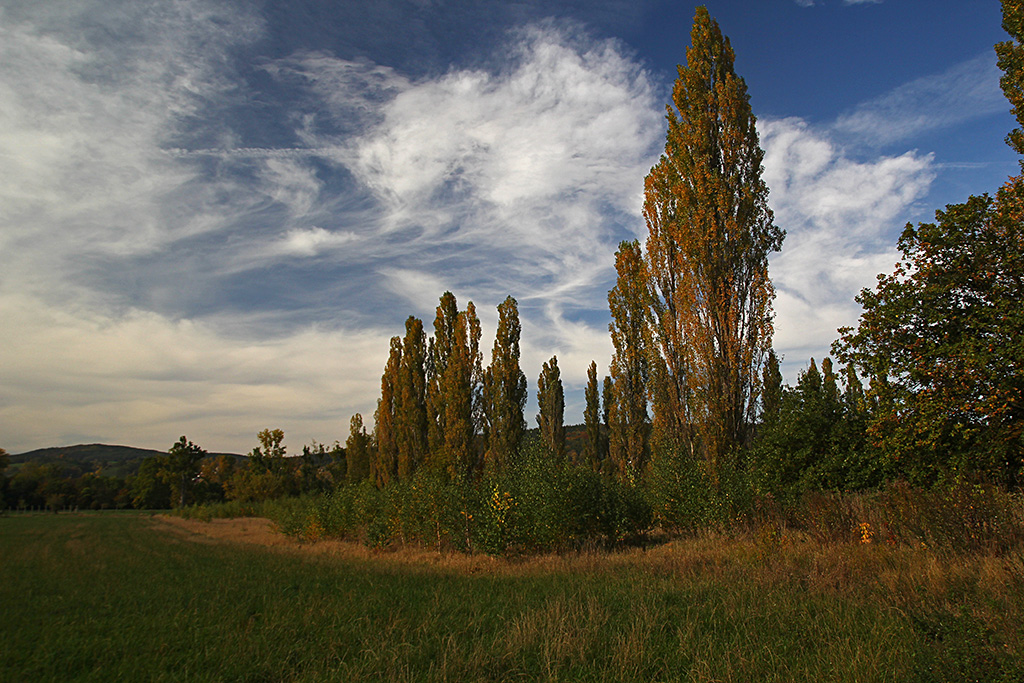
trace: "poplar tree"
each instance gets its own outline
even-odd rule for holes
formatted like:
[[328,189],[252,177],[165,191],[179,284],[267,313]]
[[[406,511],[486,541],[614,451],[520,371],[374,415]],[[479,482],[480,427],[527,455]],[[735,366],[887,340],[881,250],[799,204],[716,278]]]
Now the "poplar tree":
[[397,336],[391,338],[389,358],[384,369],[381,382],[381,396],[378,400],[374,427],[377,445],[377,449],[371,464],[371,474],[378,487],[383,487],[398,477],[399,443],[400,424],[402,419],[401,392],[402,340]]
[[446,292],[441,296],[434,323],[435,333],[428,347],[426,394],[428,460],[456,476],[470,475],[476,468],[477,462],[475,442],[477,427],[474,416],[481,361],[479,352],[480,324],[473,305],[470,301],[466,311],[460,312],[454,294]]
[[549,361],[544,363],[538,381],[538,400],[539,412],[537,419],[542,444],[545,448],[556,460],[561,461],[565,455],[564,400],[564,392],[556,357],[553,356]]
[[398,413],[396,421],[397,472],[399,479],[407,479],[426,458],[428,447],[428,425],[426,379],[426,346],[423,322],[411,315],[406,321],[406,333],[402,343],[401,363],[399,368]]
[[613,468],[610,456],[611,426],[611,418],[615,401],[613,381],[611,375],[606,375],[603,380],[602,387],[602,404],[601,413],[605,436],[603,444],[604,452],[603,451],[602,469],[607,474],[613,474]]
[[516,300],[510,296],[498,306],[499,320],[490,364],[484,374],[484,387],[487,423],[488,452],[487,458],[491,466],[500,469],[518,450],[526,429],[526,423],[523,415],[527,398],[527,381],[520,367],[520,341],[521,329]]
[[782,384],[783,379],[778,358],[774,350],[770,350],[763,369],[761,401],[762,405],[762,424],[771,425],[777,421],[781,407],[783,389]]
[[473,367],[469,337],[470,324],[467,312],[460,312],[456,317],[450,357],[443,379],[444,403],[444,437],[443,456],[445,465],[451,475],[456,477],[469,476],[474,468],[475,455],[473,414],[473,385],[472,381]]
[[622,242],[616,256],[617,283],[608,296],[612,319],[609,327],[614,348],[611,369],[614,391],[613,418],[610,423],[609,452],[618,473],[624,480],[635,481],[645,467],[648,459],[650,422],[647,409],[647,393],[649,376],[648,351],[650,344],[650,330],[647,317],[648,304],[646,274],[639,242]]
[[588,369],[588,380],[585,391],[585,401],[584,420],[587,437],[584,448],[584,459],[594,472],[599,472],[603,458],[602,449],[602,435],[600,417],[600,400],[596,362],[592,362]]
[[446,384],[448,369],[456,342],[456,326],[458,311],[456,298],[449,290],[441,296],[434,322],[434,334],[430,342],[427,391],[428,435],[429,459],[440,457],[445,447],[446,436]]
[[354,483],[361,482],[370,475],[371,439],[364,426],[361,414],[357,413],[350,419],[350,433],[346,441],[347,483]]
[[768,188],[761,176],[763,157],[744,81],[734,73],[734,51],[705,7],[697,7],[686,66],[680,66],[667,112],[668,130],[664,154],[645,180],[644,216],[649,231],[646,254],[654,345],[651,351],[655,424],[667,427],[668,435],[693,454],[704,457],[713,485],[727,467],[735,466],[740,449],[749,443],[758,404],[761,366],[771,347],[773,286],[768,276],[768,253],[780,249],[785,234],[775,226],[768,204]]

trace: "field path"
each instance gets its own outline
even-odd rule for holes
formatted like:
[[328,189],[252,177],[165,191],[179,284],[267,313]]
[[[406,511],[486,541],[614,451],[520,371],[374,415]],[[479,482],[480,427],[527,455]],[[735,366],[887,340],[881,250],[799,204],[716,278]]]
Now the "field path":
[[156,515],[153,519],[158,527],[169,531],[179,536],[200,542],[221,542],[242,543],[266,546],[286,546],[295,547],[297,543],[278,531],[270,519],[249,517],[239,518],[215,519],[208,521],[185,519],[168,515]]

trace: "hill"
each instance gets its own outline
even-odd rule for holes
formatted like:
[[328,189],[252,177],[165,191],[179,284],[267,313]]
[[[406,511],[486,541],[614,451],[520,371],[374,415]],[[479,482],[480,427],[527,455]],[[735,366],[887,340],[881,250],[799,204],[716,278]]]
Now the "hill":
[[[84,471],[102,471],[108,476],[124,477],[135,473],[143,460],[156,456],[166,455],[166,451],[161,451],[118,445],[96,444],[81,444],[70,446],[43,448],[19,454],[10,455],[11,470],[15,470],[28,463],[43,465],[58,463]],[[210,452],[209,456],[218,456],[223,454]],[[243,457],[235,454],[225,454],[238,458]]]

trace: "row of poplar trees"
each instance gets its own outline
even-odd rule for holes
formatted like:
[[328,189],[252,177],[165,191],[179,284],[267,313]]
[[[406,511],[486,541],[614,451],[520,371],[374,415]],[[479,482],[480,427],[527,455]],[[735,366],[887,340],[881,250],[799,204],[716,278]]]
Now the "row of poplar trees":
[[[733,49],[705,8],[697,9],[686,66],[681,66],[667,113],[668,131],[664,155],[646,178],[644,214],[649,233],[646,243],[622,242],[616,256],[617,283],[609,294],[614,355],[599,401],[596,363],[589,367],[585,415],[588,436],[583,460],[597,469],[613,472],[626,481],[636,481],[650,465],[652,448],[680,450],[703,462],[713,484],[740,465],[740,454],[751,443],[758,407],[762,367],[771,351],[773,286],[768,276],[768,253],[780,249],[785,234],[774,224],[761,167],[763,157],[744,81],[735,74]],[[376,453],[369,460],[369,473],[379,485],[409,477],[419,464],[436,464],[459,476],[472,475],[486,465],[500,466],[517,450],[525,432],[526,379],[519,367],[520,326],[515,300],[510,297],[498,307],[499,323],[490,366],[482,367],[480,323],[472,302],[461,312],[452,293],[445,293],[437,309],[433,336],[427,341],[421,320],[409,317],[404,338],[393,337],[376,415]],[[550,359],[539,379],[541,441],[558,456],[564,455],[563,400],[556,358]]]
[[[838,376],[828,360],[804,373],[796,390],[784,390],[772,346],[774,289],[768,274],[768,256],[782,247],[784,232],[775,225],[762,168],[763,157],[745,83],[734,71],[734,51],[705,7],[698,7],[686,56],[668,104],[665,151],[645,179],[643,213],[648,233],[645,241],[622,242],[616,254],[617,282],[608,295],[614,352],[599,402],[596,363],[589,367],[585,414],[587,436],[583,462],[633,484],[651,473],[679,481],[678,472],[698,472],[699,487],[722,496],[759,466],[762,484],[861,488],[898,476],[925,484],[968,472],[1013,487],[1024,471],[1021,308],[1024,243],[1024,178],[1012,177],[993,200],[985,195],[937,213],[937,225],[908,226],[898,244],[904,257],[895,272],[856,298],[865,308],[857,329],[844,328],[833,349],[846,367]],[[500,322],[489,368],[482,368],[479,322],[471,303],[462,313],[449,293],[438,308],[434,337],[427,344],[420,321],[410,317],[404,339],[393,338],[377,416],[377,449],[372,471],[379,484],[409,475],[419,463],[437,462],[458,476],[472,474],[491,462],[498,468],[515,453],[525,432],[526,381],[519,367],[519,321],[513,298],[499,306]],[[1023,123],[1024,2],[1003,0],[1004,27],[1015,40],[997,45],[1003,88]],[[551,358],[539,380],[541,442],[558,457],[564,455],[563,404],[556,359]],[[1024,135],[1016,129],[1008,140],[1017,151],[1024,150]],[[872,382],[866,396],[855,373],[859,371]]]
[[[389,357],[382,377],[381,394],[375,416],[375,451],[366,460],[368,471],[355,473],[349,478],[360,479],[368,475],[381,487],[396,479],[408,479],[419,466],[428,465],[445,470],[453,477],[471,477],[487,464],[498,469],[518,449],[526,430],[524,413],[528,384],[519,364],[521,327],[515,298],[509,297],[498,306],[499,320],[490,365],[484,368],[480,349],[481,325],[472,301],[460,312],[455,295],[448,291],[441,297],[434,322],[434,335],[427,340],[422,321],[411,316],[407,319],[405,336],[391,338]],[[353,427],[354,436],[362,427],[360,417]]]

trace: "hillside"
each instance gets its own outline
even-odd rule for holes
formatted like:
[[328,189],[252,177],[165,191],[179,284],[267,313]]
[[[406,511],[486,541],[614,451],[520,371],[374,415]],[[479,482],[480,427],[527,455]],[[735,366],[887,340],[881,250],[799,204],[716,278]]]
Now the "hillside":
[[[167,451],[161,451],[118,445],[96,444],[81,444],[69,446],[44,448],[10,456],[11,469],[16,470],[28,463],[43,465],[54,463],[62,463],[74,468],[86,471],[96,471],[101,470],[108,476],[124,477],[135,473],[143,460],[155,456],[165,455]],[[219,453],[209,453],[210,456],[223,455]],[[226,454],[235,457],[243,457],[235,454]]]

